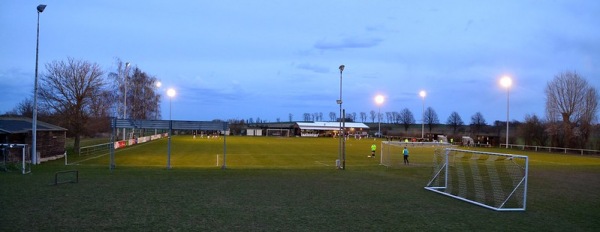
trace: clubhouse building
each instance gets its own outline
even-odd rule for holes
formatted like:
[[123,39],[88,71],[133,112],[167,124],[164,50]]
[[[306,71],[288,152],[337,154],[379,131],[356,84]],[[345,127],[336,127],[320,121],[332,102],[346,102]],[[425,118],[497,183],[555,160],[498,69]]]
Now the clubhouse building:
[[[246,130],[245,136],[282,136],[287,137],[291,136],[298,137],[332,137],[338,135],[340,128],[340,122],[291,122],[287,123],[262,123],[249,126]],[[346,134],[352,137],[366,137],[369,133],[369,128],[365,123],[351,122],[346,122],[344,126]]]

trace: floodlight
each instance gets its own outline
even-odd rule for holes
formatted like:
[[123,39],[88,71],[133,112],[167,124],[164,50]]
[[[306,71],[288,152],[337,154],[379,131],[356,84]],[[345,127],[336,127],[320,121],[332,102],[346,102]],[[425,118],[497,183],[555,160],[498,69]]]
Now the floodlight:
[[174,97],[176,95],[176,91],[173,89],[171,88],[167,90],[167,95],[170,97]]
[[48,5],[41,4],[37,6],[37,11],[40,13],[42,13],[46,7]]

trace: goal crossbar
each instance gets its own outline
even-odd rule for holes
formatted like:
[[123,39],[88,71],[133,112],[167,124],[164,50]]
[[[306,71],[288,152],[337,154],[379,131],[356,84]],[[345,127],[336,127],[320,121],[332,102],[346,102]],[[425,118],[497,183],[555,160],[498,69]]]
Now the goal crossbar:
[[[480,151],[445,148],[443,154],[436,154],[434,158],[434,169],[432,177],[425,189],[431,191],[496,211],[525,211],[526,207],[528,166],[528,157],[520,155],[485,152]],[[443,155],[443,159],[440,159],[439,155]],[[506,195],[503,190],[507,190]],[[487,156],[487,159],[481,156]],[[492,201],[488,198],[494,198]]]

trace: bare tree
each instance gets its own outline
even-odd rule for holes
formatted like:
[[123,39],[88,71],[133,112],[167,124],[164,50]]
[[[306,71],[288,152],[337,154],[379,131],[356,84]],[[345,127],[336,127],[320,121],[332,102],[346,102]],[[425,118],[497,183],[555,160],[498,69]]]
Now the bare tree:
[[129,83],[127,99],[128,105],[128,115],[134,119],[153,119],[158,118],[158,108],[160,101],[160,94],[157,93],[155,85],[156,87],[157,78],[149,75],[135,66],[132,76],[129,77]]
[[345,120],[347,122],[353,122],[352,114],[350,113],[346,113],[344,121]]
[[118,92],[114,94],[115,100],[114,102],[116,106],[115,109],[115,113],[120,117],[130,118],[129,117],[125,111],[125,101],[128,101],[129,91],[128,85],[130,81],[129,80],[129,76],[130,70],[128,62],[124,62],[118,58],[116,58],[117,72],[109,72],[108,77],[114,80],[112,88],[114,89],[118,89]]
[[453,128],[453,134],[456,134],[457,130],[464,125],[464,123],[461,118],[459,114],[456,112],[452,112],[448,118],[446,124]]
[[536,115],[535,114],[531,115],[527,114],[525,117],[525,122],[519,126],[518,131],[520,136],[524,141],[526,145],[542,146],[546,146],[548,138],[548,135],[545,130],[545,122]]
[[33,101],[31,98],[27,98],[23,100],[12,110],[11,114],[27,117],[33,117]]
[[304,121],[309,122],[307,121],[311,121],[311,114],[309,113],[304,113],[303,115]]
[[330,121],[334,122],[332,121],[336,121],[336,113],[335,112],[331,112],[329,113]]
[[598,110],[598,94],[595,88],[589,85],[588,82],[575,72],[566,71],[557,75],[552,81],[548,83],[545,90],[546,96],[546,115],[550,123],[555,124],[560,124],[560,127],[551,127],[549,131],[553,137],[553,146],[560,146],[571,147],[578,146],[583,147],[587,142],[591,133],[592,124],[596,119],[596,114]]
[[370,118],[372,121],[372,123],[374,123],[377,116],[377,113],[373,110],[371,110],[370,113]]
[[367,118],[367,114],[364,112],[360,112],[360,114],[361,122],[365,122]]
[[290,113],[288,115],[289,122],[292,122],[293,120],[293,115],[294,114]]
[[229,119],[228,122],[228,126],[232,135],[241,135],[245,124],[243,119],[241,120],[233,119]]
[[472,129],[473,134],[476,135],[484,128],[482,127],[486,126],[486,122],[483,115],[479,112],[476,112],[471,118],[471,123],[470,125]]
[[392,113],[392,122],[398,124],[400,120],[400,113],[395,111],[393,112]]
[[410,125],[415,123],[415,119],[412,113],[408,108],[404,108],[399,114],[399,123],[403,125],[406,133]]
[[107,90],[105,81],[102,77],[103,73],[98,64],[68,58],[67,61],[56,61],[46,64],[47,73],[41,77],[40,84],[39,93],[44,105],[49,109],[52,109],[55,114],[60,116],[62,123],[74,137],[74,148],[77,152],[80,146],[81,135],[86,132],[86,125],[93,114],[95,108],[94,103],[100,102],[94,99],[104,94]]
[[432,107],[428,107],[425,111],[424,119],[426,124],[428,125],[429,132],[430,134],[433,128],[433,127],[439,124],[439,120],[436,112]]
[[387,123],[391,123],[392,119],[393,121],[392,112],[385,112],[386,118]]

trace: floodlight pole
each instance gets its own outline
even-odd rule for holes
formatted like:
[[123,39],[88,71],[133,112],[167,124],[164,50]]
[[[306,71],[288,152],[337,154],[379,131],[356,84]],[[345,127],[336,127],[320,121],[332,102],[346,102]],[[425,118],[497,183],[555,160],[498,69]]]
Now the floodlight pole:
[[507,102],[506,121],[506,145],[505,143],[506,148],[508,148],[509,138],[509,98],[510,88],[512,84],[512,80],[511,77],[507,76],[505,76],[500,80],[500,84],[507,89]]
[[37,153],[37,112],[38,78],[38,68],[39,46],[39,23],[40,13],[42,13],[46,7],[46,5],[41,4],[37,6],[38,17],[37,18],[37,27],[36,50],[35,72],[34,91],[33,109],[32,130],[32,142],[31,155],[33,165],[38,164]]
[[175,95],[176,93],[174,89],[170,89],[167,92],[168,97],[169,95],[169,127],[168,142],[167,167],[165,168],[170,169],[171,169],[171,162],[170,164],[171,156],[171,147],[172,127],[172,116],[171,112],[172,106],[172,99]]
[[507,108],[506,127],[506,148],[508,148],[509,138],[509,103],[510,87],[512,83],[512,80],[510,79],[511,78],[507,76],[505,77],[504,78],[504,86],[506,87],[507,91]]
[[[338,169],[343,170],[345,167],[345,157],[345,152],[344,135],[343,126],[345,126],[345,119],[344,121],[345,116],[343,115],[342,106],[342,83],[343,71],[345,67],[345,65],[341,65],[339,66],[340,74],[340,97],[338,101],[336,102],[339,104],[340,112],[340,126],[338,135],[339,137],[339,155],[338,159],[340,162],[340,166],[339,164]],[[344,123],[344,125],[341,124]]]
[[115,117],[111,119],[112,121],[111,135],[110,158],[109,156],[110,160],[109,168],[110,170],[114,170],[116,166],[115,163],[115,159],[114,155],[115,151],[115,146],[114,146],[117,134],[117,117]]
[[509,138],[509,97],[510,89],[511,88],[507,87],[507,110],[506,133],[506,148],[508,148]]
[[[155,120],[156,120],[160,119],[158,118],[159,112],[159,100],[158,98],[154,98],[156,99],[156,105]],[[158,92],[158,90],[162,85],[163,84],[159,81],[158,80],[155,84],[155,86]],[[157,129],[155,129],[155,136],[157,133]]]
[[382,95],[378,95],[375,97],[375,101],[378,106],[378,137],[382,137],[381,132],[381,116],[382,118],[381,111],[381,103],[382,105],[384,101],[384,97]]
[[382,138],[380,137],[382,137],[381,132],[381,108],[379,105],[378,110],[378,137]]
[[[126,119],[127,117],[127,80],[128,68],[130,64],[129,62],[126,62],[124,70],[124,77],[123,75],[124,83],[124,104],[123,119]],[[125,142],[126,138],[126,128],[123,128],[123,139]]]
[[422,97],[422,140],[424,140],[424,128],[425,114],[425,110],[424,108],[425,104],[425,100],[426,92],[424,91],[420,91],[419,95]]

